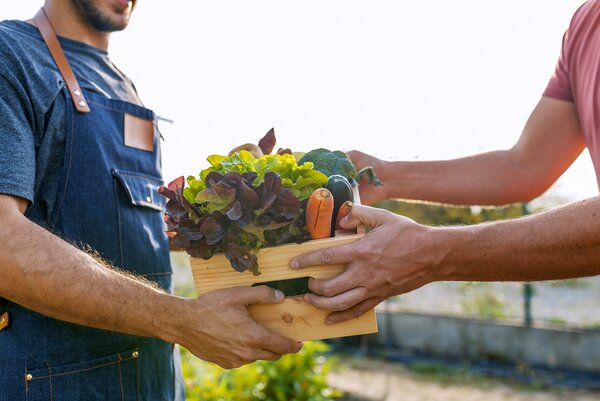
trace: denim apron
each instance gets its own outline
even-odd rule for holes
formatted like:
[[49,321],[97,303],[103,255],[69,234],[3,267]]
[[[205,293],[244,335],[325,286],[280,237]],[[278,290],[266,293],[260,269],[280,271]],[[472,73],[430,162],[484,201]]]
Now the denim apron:
[[[93,249],[103,258],[119,268],[153,281],[169,292],[172,288],[168,241],[164,231],[162,212],[165,202],[156,190],[161,183],[160,148],[158,130],[154,127],[153,149],[149,151],[127,146],[124,142],[124,116],[155,122],[153,111],[124,101],[109,99],[99,94],[82,90],[91,112],[81,113],[74,108],[69,90],[64,89],[64,95],[67,106],[65,156],[55,213],[49,221],[36,221],[66,240],[79,246]],[[178,351],[174,345],[156,339],[126,335],[81,326],[52,319],[12,303],[9,307],[10,325],[0,332],[0,401],[13,401],[184,400]],[[152,306],[140,304],[139,309]]]

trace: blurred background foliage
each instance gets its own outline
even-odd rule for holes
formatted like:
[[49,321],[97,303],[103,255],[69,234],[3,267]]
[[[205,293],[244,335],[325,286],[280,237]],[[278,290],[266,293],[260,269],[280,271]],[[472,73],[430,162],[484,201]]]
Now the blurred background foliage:
[[225,370],[212,363],[205,362],[193,356],[187,350],[182,350],[183,373],[185,378],[186,396],[186,401],[326,401],[335,399],[343,396],[341,392],[330,387],[327,382],[327,376],[337,359],[325,355],[329,350],[329,346],[322,342],[306,342],[301,351],[296,354],[286,355],[276,362],[259,361],[244,366],[237,369]]

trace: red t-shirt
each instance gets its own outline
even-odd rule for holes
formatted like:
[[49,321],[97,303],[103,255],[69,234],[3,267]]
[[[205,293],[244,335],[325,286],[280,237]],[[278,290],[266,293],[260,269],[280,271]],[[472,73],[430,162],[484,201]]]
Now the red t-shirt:
[[600,0],[590,0],[580,7],[574,15],[567,31],[564,36],[561,53],[554,73],[543,95],[552,98],[573,102],[576,107],[582,130],[595,168],[597,180],[600,187]]

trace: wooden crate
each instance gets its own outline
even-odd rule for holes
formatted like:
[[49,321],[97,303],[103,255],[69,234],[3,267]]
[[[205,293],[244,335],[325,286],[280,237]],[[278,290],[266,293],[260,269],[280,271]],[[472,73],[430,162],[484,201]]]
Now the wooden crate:
[[[345,265],[319,265],[294,271],[288,267],[289,260],[296,255],[328,247],[351,243],[365,234],[351,234],[327,239],[310,241],[300,244],[288,244],[276,247],[260,249],[257,255],[261,275],[255,276],[250,272],[240,273],[232,269],[229,262],[224,255],[215,255],[209,260],[191,258],[191,267],[198,294],[203,294],[211,291],[238,286],[250,286],[254,284],[305,277],[328,278],[336,275],[345,270]],[[269,329],[280,334],[298,341],[314,340],[373,333],[377,333],[377,323],[374,309],[355,319],[327,326],[324,322],[329,312],[320,310],[305,302],[302,295],[287,298],[280,304],[252,305],[248,308],[252,317]]]

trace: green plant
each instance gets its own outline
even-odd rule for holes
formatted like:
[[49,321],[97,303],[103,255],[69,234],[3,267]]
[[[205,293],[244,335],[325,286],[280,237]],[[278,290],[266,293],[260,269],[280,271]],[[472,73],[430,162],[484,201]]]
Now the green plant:
[[306,342],[302,350],[296,354],[285,355],[278,361],[274,362],[260,361],[233,370],[224,370],[213,364],[199,360],[186,351],[182,350],[183,373],[185,378],[186,398],[189,401],[325,401],[341,397],[342,393],[338,390],[332,389],[327,383],[327,375],[335,360],[324,355],[330,347],[322,342]]
[[494,292],[493,288],[487,283],[470,283],[462,286],[463,293],[468,297],[461,302],[462,309],[465,313],[494,319],[505,318],[506,314],[504,309],[505,301],[499,295]]

